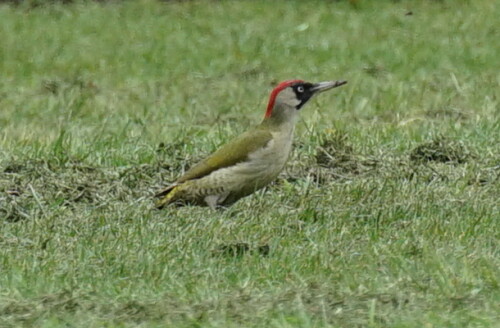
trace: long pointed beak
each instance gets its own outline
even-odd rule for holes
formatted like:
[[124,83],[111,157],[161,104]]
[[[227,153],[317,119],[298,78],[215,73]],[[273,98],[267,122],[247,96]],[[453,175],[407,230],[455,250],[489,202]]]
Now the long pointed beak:
[[339,80],[337,81],[329,81],[316,83],[310,90],[315,93],[320,93],[327,90],[341,86],[348,83],[344,80]]

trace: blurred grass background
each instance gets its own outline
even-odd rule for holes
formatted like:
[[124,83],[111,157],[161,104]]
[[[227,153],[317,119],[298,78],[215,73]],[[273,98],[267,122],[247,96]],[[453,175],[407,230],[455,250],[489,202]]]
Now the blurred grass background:
[[[500,149],[499,99],[500,69],[499,1],[364,1],[146,1],[53,3],[34,1],[0,5],[0,326],[83,327],[197,327],[493,327],[498,325],[499,283],[498,213]],[[220,213],[194,207],[153,211],[151,196],[189,166],[262,118],[270,91],[277,82],[292,78],[316,81],[345,78],[350,84],[316,99],[302,111],[292,159],[277,183]]]

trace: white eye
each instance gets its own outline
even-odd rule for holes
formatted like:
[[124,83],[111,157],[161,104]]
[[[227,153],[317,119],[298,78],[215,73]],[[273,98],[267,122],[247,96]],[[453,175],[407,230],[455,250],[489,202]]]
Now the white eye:
[[304,92],[304,87],[302,86],[298,86],[297,88],[297,92],[301,93]]

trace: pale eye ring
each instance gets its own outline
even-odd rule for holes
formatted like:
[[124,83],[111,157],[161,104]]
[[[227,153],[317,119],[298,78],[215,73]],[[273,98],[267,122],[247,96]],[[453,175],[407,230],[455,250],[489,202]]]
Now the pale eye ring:
[[304,92],[304,87],[302,86],[298,86],[297,89],[298,92],[300,93]]

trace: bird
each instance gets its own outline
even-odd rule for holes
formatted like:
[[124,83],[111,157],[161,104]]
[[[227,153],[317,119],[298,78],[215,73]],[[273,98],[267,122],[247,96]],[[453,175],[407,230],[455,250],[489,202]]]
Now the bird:
[[297,79],[292,79],[280,83],[271,91],[264,118],[261,123],[233,139],[187,171],[170,185],[155,195],[160,199],[155,206],[160,209],[170,204],[208,206],[213,209],[226,207],[264,187],[275,180],[284,167],[291,151],[295,126],[299,116],[300,111],[306,103],[319,93],[344,85],[348,81],[342,80],[312,83]]

